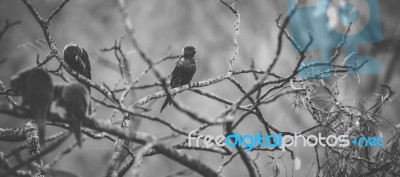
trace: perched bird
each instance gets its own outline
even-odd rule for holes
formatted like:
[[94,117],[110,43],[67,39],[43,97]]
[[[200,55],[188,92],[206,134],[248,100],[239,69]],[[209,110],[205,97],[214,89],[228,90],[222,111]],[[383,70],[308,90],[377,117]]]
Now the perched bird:
[[[76,43],[74,42],[70,42],[65,46],[63,51],[64,57],[65,62],[67,63],[69,67],[88,79],[91,79],[91,69],[90,60],[88,55],[85,49],[81,47]],[[90,86],[84,83],[83,83],[87,88],[90,92]]]
[[10,82],[11,89],[17,94],[22,96],[22,106],[29,108],[29,116],[35,119],[38,127],[39,139],[40,144],[43,145],[45,144],[45,122],[47,119],[47,115],[49,111],[51,103],[53,99],[53,85],[52,80],[50,76],[47,72],[42,69],[38,68],[34,68],[32,69],[22,70],[17,74],[13,76]]
[[71,123],[71,131],[75,132],[75,137],[77,141],[79,146],[81,147],[81,132],[82,118],[87,117],[88,115],[88,110],[90,98],[89,93],[86,87],[81,84],[77,82],[73,82],[68,84],[58,84],[54,86],[54,95],[55,105],[64,108],[66,112],[65,118],[69,118]]
[[[72,69],[88,79],[91,79],[91,66],[89,57],[85,49],[80,46],[77,43],[73,42],[69,42],[64,48],[63,52],[65,61],[68,65]],[[85,85],[90,95],[90,85],[85,83],[80,82]],[[91,107],[89,102],[89,112],[90,114]]]
[[[172,76],[170,82],[170,87],[173,88],[179,87],[190,83],[196,71],[197,67],[197,63],[195,58],[194,57],[196,53],[196,48],[192,46],[185,46],[182,51],[182,55],[175,64],[173,69],[172,72]],[[160,113],[161,113],[166,106],[171,104],[172,102],[172,98],[168,97],[167,97],[161,108]]]

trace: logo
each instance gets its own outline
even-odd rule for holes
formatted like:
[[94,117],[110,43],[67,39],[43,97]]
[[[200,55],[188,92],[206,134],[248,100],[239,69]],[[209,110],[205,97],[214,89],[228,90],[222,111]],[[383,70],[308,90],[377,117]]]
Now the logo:
[[383,147],[383,138],[378,136],[376,137],[361,137],[357,139],[350,139],[349,135],[330,135],[326,137],[322,136],[322,134],[318,132],[318,136],[314,135],[305,136],[300,134],[288,135],[284,135],[284,136],[280,133],[276,135],[275,134],[271,134],[267,136],[263,136],[260,132],[254,135],[247,134],[243,135],[237,133],[226,136],[220,135],[216,136],[208,135],[205,136],[201,135],[194,137],[195,131],[191,131],[188,135],[188,146],[193,146],[191,141],[195,141],[195,147],[200,147],[200,141],[208,148],[214,146],[222,147],[226,145],[230,147],[238,146],[246,149],[247,152],[253,151],[252,150],[257,147],[266,148],[279,148],[283,151],[285,151],[287,147],[295,147],[299,146],[308,147],[314,147],[316,146],[323,147],[327,146],[332,147],[347,147],[352,144],[359,147],[374,147],[376,146]]
[[323,72],[333,68],[330,64],[330,60],[333,56],[333,52],[342,41],[346,31],[350,28],[344,47],[346,51],[346,65],[350,68],[358,68],[362,66],[359,70],[349,70],[349,74],[376,74],[380,72],[381,66],[379,60],[371,56],[362,56],[358,51],[359,45],[366,45],[381,41],[383,38],[381,26],[378,0],[288,0],[289,11],[297,7],[296,11],[290,20],[289,28],[294,39],[302,49],[309,41],[309,33],[313,36],[314,41],[307,51],[321,53],[321,58],[316,61],[311,61],[302,63],[299,74],[300,78],[308,78],[315,79],[332,77],[332,73],[327,73],[314,78],[315,74]]

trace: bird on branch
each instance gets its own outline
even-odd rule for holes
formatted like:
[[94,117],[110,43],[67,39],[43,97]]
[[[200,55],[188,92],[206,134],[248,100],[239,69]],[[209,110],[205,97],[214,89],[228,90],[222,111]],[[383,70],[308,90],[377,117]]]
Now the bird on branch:
[[[197,63],[195,58],[194,57],[196,53],[196,48],[193,46],[185,46],[182,50],[182,56],[178,59],[173,68],[172,72],[172,76],[170,82],[170,87],[173,88],[179,87],[190,83],[196,71],[197,67]],[[172,102],[172,98],[171,98],[167,96],[167,97],[161,108],[160,113],[163,111],[166,106],[171,104]]]
[[[64,57],[65,62],[67,63],[69,67],[83,76],[90,80],[91,78],[91,69],[90,60],[88,55],[85,49],[80,46],[76,43],[74,42],[70,42],[65,46],[63,51]],[[87,88],[90,93],[90,85],[83,83]]]
[[[90,60],[88,54],[85,49],[80,46],[77,43],[73,42],[69,42],[64,48],[63,53],[64,57],[64,61],[68,64],[69,67],[83,76],[90,80],[91,80],[91,67]],[[91,91],[90,89],[90,85],[85,83],[81,82],[84,86],[85,85],[88,91],[88,92],[90,96]],[[91,113],[91,106],[89,102],[89,113]]]
[[29,69],[23,70],[19,72],[11,78],[10,82],[10,86],[13,92],[18,95],[22,96],[22,101],[21,105],[24,107],[28,107],[28,115],[35,119],[38,127],[39,141],[41,145],[45,145],[45,123],[47,119],[47,115],[50,109],[51,103],[53,99],[53,84],[52,80],[50,76],[47,72],[40,68]]
[[88,116],[88,111],[90,98],[89,93],[86,87],[81,84],[77,82],[74,82],[66,84],[56,84],[54,87],[54,105],[62,108],[65,110],[65,114],[60,116],[66,119],[70,119],[71,125],[70,129],[75,135],[79,147],[81,147],[82,141],[81,137],[81,133],[82,119]]

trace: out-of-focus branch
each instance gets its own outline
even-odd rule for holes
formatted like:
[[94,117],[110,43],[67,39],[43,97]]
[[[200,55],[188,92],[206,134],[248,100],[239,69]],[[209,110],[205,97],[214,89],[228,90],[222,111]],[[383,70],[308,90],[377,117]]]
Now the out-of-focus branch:
[[[140,144],[146,144],[149,140],[156,141],[156,138],[152,135],[142,132],[137,132],[128,130],[111,124],[106,122],[101,122],[97,120],[89,118],[83,118],[83,125],[94,130],[105,132]],[[165,156],[172,159],[181,164],[195,171],[203,176],[212,177],[216,177],[219,175],[215,171],[198,160],[188,155],[174,149],[166,146],[162,144],[155,144],[154,149]],[[0,108],[0,113],[9,113],[16,117],[22,118],[25,117],[25,113],[21,113],[5,108]],[[58,115],[54,114],[50,114],[48,117],[49,120],[54,120],[63,121]]]
[[[4,155],[6,159],[7,158],[8,158],[14,155],[19,152],[28,148],[28,145],[27,144],[23,144],[21,145],[20,145],[16,147],[9,152]],[[58,139],[68,134],[69,131],[64,131],[48,137],[46,138],[46,142],[50,142]]]
[[[0,141],[16,142],[17,141],[26,141],[26,145],[28,148],[28,154],[31,156],[36,156],[39,154],[40,148],[37,132],[35,128],[36,127],[33,127],[31,123],[27,123],[26,125],[20,128],[8,129],[0,129]],[[41,158],[39,157],[34,159],[36,160],[32,161],[31,160],[32,169],[31,176],[39,177],[44,175],[43,163],[42,162]],[[12,168],[10,167],[9,171],[6,172],[9,173],[13,173],[20,169],[18,168]],[[4,154],[3,157],[4,159]]]
[[[29,139],[27,139],[28,147],[28,151],[30,155],[31,156],[22,161],[18,164],[12,167],[9,171],[4,174],[5,177],[14,171],[16,171],[21,168],[32,162],[38,164],[33,164],[34,166],[34,170],[38,171],[38,170],[40,166],[40,173],[38,172],[32,172],[32,174],[41,174],[37,176],[43,176],[44,174],[43,163],[41,162],[40,158],[53,151],[63,143],[70,136],[65,136],[59,139],[39,152],[39,149],[38,136],[31,133],[31,134],[28,133],[27,135]],[[35,131],[37,130],[33,128]],[[38,163],[39,161],[40,160],[40,163]]]
[[11,166],[9,162],[8,162],[4,156],[4,153],[2,152],[0,152],[0,167],[1,167],[12,174],[17,175],[15,176],[27,177],[31,177],[31,173],[30,171],[18,170],[11,172],[13,171],[9,171],[11,170]]
[[132,173],[131,173],[134,177],[138,177],[139,175],[139,169],[141,165],[143,160],[143,156],[147,154],[146,153],[152,149],[156,142],[149,142],[141,148],[139,150],[136,155],[135,162],[132,164],[136,164],[133,166]]
[[[113,51],[116,58],[119,64],[118,66],[119,68],[120,74],[122,78],[128,80],[130,83],[131,79],[131,76],[130,67],[127,59],[124,52],[122,50],[122,45],[123,37],[122,37],[119,42],[116,39],[114,43],[114,44],[115,45],[110,48],[106,48],[102,49],[99,50],[104,52]],[[125,78],[126,77],[128,78]]]
[[7,60],[7,58],[2,58],[4,59],[0,59],[0,64],[2,64],[6,62]]
[[6,18],[5,24],[3,28],[0,32],[0,42],[2,38],[7,31],[8,30],[12,27],[22,23],[22,21],[17,21],[11,22],[7,19]]
[[[40,152],[39,138],[37,134],[37,130],[32,126],[33,125],[29,123],[25,125],[24,128],[26,128],[26,143],[28,148],[28,152],[29,156],[38,156]],[[44,177],[44,171],[42,159],[40,157],[36,158],[31,162],[32,168],[31,176],[34,177]]]
[[[216,177],[219,175],[215,171],[210,168],[202,163],[198,160],[191,157],[183,153],[167,147],[161,144],[157,144],[153,147],[158,152],[178,162],[183,165],[188,167],[203,176],[212,177]],[[127,130],[101,122],[91,119],[85,119],[85,125],[92,128],[96,130],[102,131],[121,137],[140,144],[144,144],[150,139],[154,139],[151,141],[155,141],[155,137],[152,136],[146,133],[140,132],[131,132]]]
[[[55,157],[43,167],[47,170],[50,169],[60,161],[63,157],[71,152],[74,148],[78,147],[78,143],[77,142],[75,143],[70,145],[66,148],[62,150],[60,154]],[[83,142],[87,139],[83,138],[82,141]]]
[[[18,107],[18,105],[12,97],[8,95],[6,95],[6,98],[8,101],[9,102],[15,107]],[[7,90],[5,86],[1,80],[0,81],[0,92],[3,92]]]
[[126,1],[124,0],[118,0],[119,8],[121,15],[122,13],[123,22],[125,29],[125,30],[128,34],[128,37],[131,43],[134,47],[136,51],[139,55],[145,62],[148,66],[152,66],[153,64],[153,63],[150,58],[146,55],[140,47],[135,37],[134,36],[134,29],[132,23],[132,21],[130,20],[128,12],[125,9],[126,5]]
[[[256,169],[255,168],[252,163],[250,158],[247,153],[246,153],[244,149],[243,149],[238,145],[235,146],[235,147],[239,154],[247,169],[249,174],[249,177],[257,177]],[[226,133],[227,135],[231,135],[235,133],[232,130],[231,124],[227,124],[226,129]]]

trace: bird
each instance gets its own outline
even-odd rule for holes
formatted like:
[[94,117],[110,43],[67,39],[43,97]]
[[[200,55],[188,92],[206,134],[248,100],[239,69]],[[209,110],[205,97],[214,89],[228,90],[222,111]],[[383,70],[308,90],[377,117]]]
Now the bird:
[[[65,46],[63,51],[64,59],[68,66],[73,70],[77,72],[88,79],[91,80],[91,66],[89,57],[85,49],[76,43],[74,42],[70,42]],[[81,83],[85,85],[90,95],[91,91],[90,89],[90,85],[82,82]],[[89,114],[91,110],[91,106],[89,102]]]
[[39,137],[39,141],[41,145],[45,145],[45,123],[47,119],[47,115],[50,109],[51,104],[53,99],[53,84],[52,80],[50,76],[47,72],[40,68],[35,68],[29,69],[22,70],[12,77],[10,81],[10,86],[14,93],[18,95],[22,96],[22,101],[21,106],[29,108],[28,115],[35,119],[37,124]]
[[[196,53],[196,48],[193,46],[185,46],[182,50],[182,54],[174,65],[171,76],[170,83],[170,87],[173,88],[179,87],[190,83],[197,69],[197,62],[195,58],[194,57]],[[161,108],[160,113],[163,111],[166,106],[171,104],[172,102],[172,98],[167,96],[167,97]]]
[[68,118],[71,123],[70,131],[74,132],[77,143],[80,148],[82,146],[81,133],[82,120],[84,117],[88,117],[89,105],[90,98],[89,93],[86,87],[80,83],[76,82],[73,82],[65,84],[55,84],[54,89],[54,100],[56,106],[64,108],[66,112],[63,118]]

